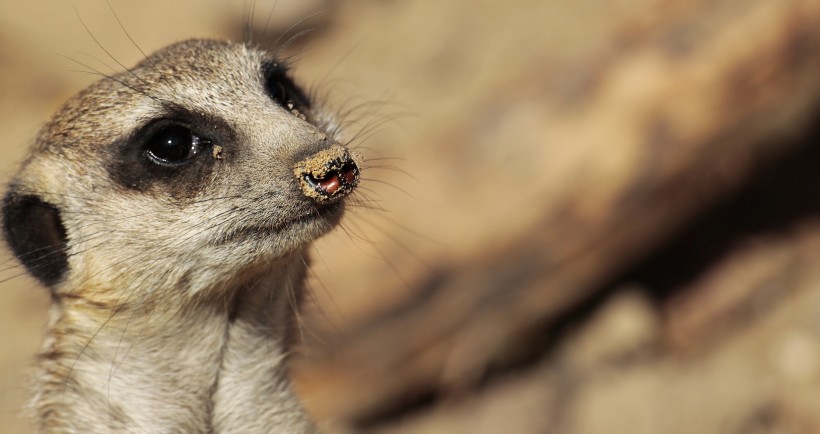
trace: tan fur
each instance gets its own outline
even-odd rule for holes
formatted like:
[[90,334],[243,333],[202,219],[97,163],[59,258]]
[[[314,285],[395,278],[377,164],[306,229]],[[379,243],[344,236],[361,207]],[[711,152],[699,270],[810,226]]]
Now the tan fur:
[[[41,356],[33,407],[40,432],[81,433],[316,433],[293,392],[285,369],[289,336],[307,268],[306,250],[311,242],[332,228],[341,215],[341,202],[321,214],[294,174],[295,164],[339,145],[329,137],[321,114],[312,109],[305,113],[277,105],[266,92],[259,64],[274,60],[269,53],[241,44],[191,40],[160,50],[131,71],[101,80],[69,101],[42,130],[27,160],[10,185],[10,194],[36,196],[58,210],[67,236],[68,270],[50,289],[55,296]],[[177,111],[194,114],[206,130],[218,121],[234,134],[203,155],[202,169],[178,180],[140,178],[139,167],[129,167],[117,151],[135,141],[138,129],[158,119],[176,116]],[[135,180],[133,185],[123,185],[116,176]]]

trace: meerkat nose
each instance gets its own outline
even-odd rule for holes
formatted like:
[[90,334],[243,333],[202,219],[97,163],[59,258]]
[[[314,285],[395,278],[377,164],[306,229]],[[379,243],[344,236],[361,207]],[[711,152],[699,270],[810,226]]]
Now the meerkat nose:
[[329,148],[318,152],[298,163],[294,171],[304,194],[319,203],[323,203],[338,198],[344,197],[353,191],[358,184],[360,173],[359,167],[346,149],[338,145],[334,145]]

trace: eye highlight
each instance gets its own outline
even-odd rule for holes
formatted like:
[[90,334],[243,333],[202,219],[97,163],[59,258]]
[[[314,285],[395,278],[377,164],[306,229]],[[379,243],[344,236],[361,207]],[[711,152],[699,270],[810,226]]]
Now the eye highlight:
[[180,125],[169,125],[163,127],[155,132],[146,140],[145,151],[146,156],[154,163],[162,165],[178,165],[198,154],[207,143],[207,141],[194,134],[190,129]]
[[266,91],[270,98],[279,105],[297,116],[304,117],[311,106],[310,102],[303,90],[296,85],[288,75],[286,67],[279,63],[273,62],[268,64],[263,65],[263,78]]

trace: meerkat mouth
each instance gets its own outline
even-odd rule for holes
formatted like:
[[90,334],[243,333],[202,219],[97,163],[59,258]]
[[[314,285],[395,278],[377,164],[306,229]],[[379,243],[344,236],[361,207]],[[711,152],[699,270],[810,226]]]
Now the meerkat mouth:
[[261,224],[241,227],[231,231],[219,239],[215,244],[223,244],[280,237],[284,233],[293,232],[299,238],[304,238],[304,243],[309,243],[334,228],[340,221],[344,212],[343,202],[335,202],[335,203],[316,208],[315,211],[281,222],[269,225]]

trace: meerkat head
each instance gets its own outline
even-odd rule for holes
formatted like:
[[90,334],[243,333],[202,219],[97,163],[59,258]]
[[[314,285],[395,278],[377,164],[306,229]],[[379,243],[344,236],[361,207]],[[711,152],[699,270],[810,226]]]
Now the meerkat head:
[[265,264],[299,252],[337,223],[343,211],[342,199],[356,187],[360,174],[352,153],[331,138],[321,114],[308,97],[290,78],[286,66],[270,53],[242,44],[205,40],[188,40],[162,49],[128,71],[101,80],[67,102],[41,131],[30,153],[10,185],[1,207],[6,241],[28,271],[58,294],[96,286],[177,287],[192,293],[216,287]]

